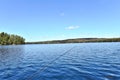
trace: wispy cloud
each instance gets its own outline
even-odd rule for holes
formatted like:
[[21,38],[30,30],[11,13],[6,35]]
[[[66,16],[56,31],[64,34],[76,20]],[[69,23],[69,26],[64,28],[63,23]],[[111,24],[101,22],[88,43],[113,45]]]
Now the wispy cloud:
[[61,11],[60,16],[65,16],[65,14],[66,13],[62,12]]
[[81,26],[70,26],[65,28],[68,30],[72,30],[77,29]]

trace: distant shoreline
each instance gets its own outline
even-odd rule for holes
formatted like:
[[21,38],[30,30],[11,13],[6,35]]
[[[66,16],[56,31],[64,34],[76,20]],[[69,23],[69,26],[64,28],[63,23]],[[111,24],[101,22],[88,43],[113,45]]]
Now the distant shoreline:
[[89,43],[93,42],[91,43],[96,42],[120,42],[120,38],[75,38],[77,39],[72,39],[60,40],[56,40],[46,41],[32,42],[27,42],[24,44],[59,44],[62,43],[60,44],[65,43]]

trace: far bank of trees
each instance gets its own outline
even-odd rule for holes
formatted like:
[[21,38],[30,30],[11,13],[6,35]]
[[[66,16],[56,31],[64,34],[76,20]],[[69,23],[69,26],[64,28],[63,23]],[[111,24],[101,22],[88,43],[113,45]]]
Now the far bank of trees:
[[16,35],[10,34],[3,32],[1,32],[0,35],[0,45],[7,45],[20,44],[24,44],[25,43],[25,39],[23,37]]
[[78,39],[74,39],[60,40],[47,41],[39,42],[28,42],[25,44],[53,44],[66,43],[83,43],[96,42],[120,42],[120,38],[76,38]]

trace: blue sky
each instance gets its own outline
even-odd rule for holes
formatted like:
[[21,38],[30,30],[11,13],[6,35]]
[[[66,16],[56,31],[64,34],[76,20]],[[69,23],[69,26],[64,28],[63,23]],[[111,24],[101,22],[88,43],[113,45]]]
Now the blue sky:
[[27,41],[40,41],[49,40],[64,39],[73,38],[92,37],[120,37],[120,0],[0,0],[0,32],[6,32],[12,34],[17,34],[22,36],[27,39],[25,40]]

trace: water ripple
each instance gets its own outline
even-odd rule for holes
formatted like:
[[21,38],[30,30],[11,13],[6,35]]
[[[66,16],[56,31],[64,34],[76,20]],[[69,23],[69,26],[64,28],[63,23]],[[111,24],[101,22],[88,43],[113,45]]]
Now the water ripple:
[[37,74],[36,76],[31,79],[34,80],[120,80],[120,43],[82,43],[80,44],[50,44],[32,45],[28,45],[8,46],[0,46],[0,80],[25,80],[27,79],[37,71],[45,67],[46,64],[51,63],[55,58],[59,56],[64,52],[69,49],[73,46],[77,46],[76,47],[65,55],[60,58],[60,59],[55,61],[53,65],[49,65],[47,69],[46,69],[42,72]]

